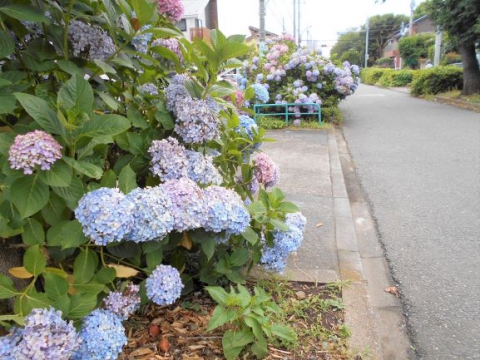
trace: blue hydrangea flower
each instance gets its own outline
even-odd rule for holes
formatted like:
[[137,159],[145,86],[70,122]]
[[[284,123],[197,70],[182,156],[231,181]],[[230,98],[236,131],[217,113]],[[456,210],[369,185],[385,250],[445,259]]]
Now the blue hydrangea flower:
[[177,117],[174,130],[182,139],[186,144],[201,143],[215,139],[219,136],[220,121],[217,117],[217,112],[207,101],[188,98],[178,99],[175,107]]
[[[240,125],[250,138],[253,139],[254,136],[253,131],[258,132],[258,126],[255,121],[255,120],[250,117],[247,115],[242,115],[239,117],[240,121]],[[234,129],[238,132],[239,132],[239,128]]]
[[22,329],[13,327],[7,335],[0,337],[0,359],[5,360],[15,360],[14,356],[16,353],[15,349],[16,349],[17,344],[21,341],[22,337]]
[[353,75],[358,75],[359,73],[359,69],[358,65],[352,65],[351,67],[351,71],[355,74]]
[[219,233],[217,232],[225,231],[230,234],[241,234],[250,223],[250,216],[240,196],[233,190],[218,186],[211,186],[204,189],[204,195],[206,200],[208,212],[207,220],[204,225],[204,230]]
[[257,83],[252,85],[253,88],[255,93],[255,98],[259,101],[263,103],[264,103],[268,102],[269,98],[269,93],[267,89],[261,84],[260,84]]
[[335,70],[335,65],[331,63],[327,63],[329,64],[325,65],[324,69],[324,73],[328,75],[328,74],[332,74]]
[[182,177],[187,176],[188,166],[188,160],[184,146],[179,143],[177,139],[170,137],[166,139],[153,141],[148,151],[152,158],[152,166],[150,169],[154,175],[159,177],[163,180],[177,179]]
[[282,272],[285,268],[288,255],[292,252],[298,250],[303,240],[303,234],[306,223],[306,218],[301,213],[297,212],[297,213],[286,214],[285,222],[289,227],[288,231],[275,230],[273,233],[273,247],[268,246],[265,244],[262,254],[261,263],[265,265],[266,268],[277,272]]
[[124,320],[128,319],[140,306],[141,300],[138,294],[139,290],[139,286],[132,283],[129,283],[123,292],[119,291],[114,291],[110,292],[108,296],[104,300],[104,302],[106,309],[119,317]]
[[165,89],[166,105],[167,110],[172,112],[176,115],[176,104],[186,98],[191,98],[190,94],[184,85],[185,81],[188,81],[188,76],[183,74],[176,74],[171,80],[169,86]]
[[160,186],[168,195],[170,197],[172,205],[170,209],[171,214],[174,220],[174,229],[179,232],[196,229],[202,227],[205,222],[207,215],[206,205],[203,193],[196,183],[188,178],[182,178],[177,180],[169,180]]
[[123,347],[127,343],[127,339],[121,318],[108,310],[101,309],[97,309],[84,318],[83,325],[80,334],[82,341],[80,348],[73,355],[72,360],[115,360],[121,352]]
[[[143,33],[145,34],[140,34],[136,36],[132,39],[132,45],[135,47],[136,51],[146,54],[147,53],[148,45],[151,42],[153,35],[152,33]],[[142,32],[151,28],[151,25],[146,25],[141,28],[140,27],[140,32]]]
[[25,327],[21,331],[21,339],[15,347],[13,355],[13,358],[18,359],[41,360],[45,359],[56,360],[68,360],[79,347],[81,341],[71,321],[67,323],[61,316],[61,311],[57,311],[52,307],[48,309],[33,309],[29,315],[25,318]]
[[146,280],[146,288],[147,296],[150,300],[159,305],[166,305],[173,304],[180,296],[184,286],[181,280],[178,270],[168,265],[159,265]]
[[223,181],[222,177],[217,169],[213,163],[213,157],[208,155],[204,155],[199,152],[191,150],[186,150],[187,157],[188,161],[188,177],[192,180],[199,184],[204,185],[209,185],[211,184],[220,185]]
[[73,52],[75,56],[80,56],[84,57],[88,60],[94,60],[96,59],[104,61],[106,60],[115,53],[115,46],[113,41],[103,29],[97,25],[90,25],[77,20],[72,20],[69,25],[68,32],[69,39],[72,45]]
[[83,228],[83,233],[88,237],[94,240],[95,244],[100,245],[106,245],[112,242],[120,241],[131,231],[134,221],[132,213],[135,205],[129,199],[125,199],[125,195],[117,189],[107,188],[100,188],[86,194],[81,198],[75,211],[75,218],[79,221]]
[[138,188],[134,190],[127,195],[127,199],[134,204],[133,215],[134,222],[131,231],[126,235],[125,239],[134,241],[138,243],[153,240],[162,240],[167,234],[173,230],[174,224],[174,220],[170,210],[172,204],[169,195],[160,187],[148,187],[143,189]]
[[159,94],[158,89],[156,85],[152,83],[146,83],[140,86],[140,91],[144,93],[152,96],[156,96]]

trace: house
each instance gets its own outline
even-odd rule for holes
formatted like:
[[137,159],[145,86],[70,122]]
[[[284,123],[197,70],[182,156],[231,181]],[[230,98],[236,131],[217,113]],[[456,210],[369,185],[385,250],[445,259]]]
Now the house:
[[184,14],[181,20],[176,25],[182,32],[184,34],[185,38],[191,41],[197,38],[199,38],[209,43],[210,37],[210,30],[214,29],[218,29],[218,17],[217,0],[184,0],[182,1],[184,8]]
[[[260,35],[260,29],[256,27],[252,26],[249,26],[249,30],[251,35],[245,39],[246,43],[249,45],[253,45],[258,46]],[[265,31],[265,40],[276,38],[278,35],[269,31]]]
[[[409,31],[408,26],[402,28],[396,32],[392,34],[387,44],[382,51],[382,57],[392,58],[393,63],[396,70],[402,68],[402,61],[399,52],[398,41],[404,36],[408,35]],[[413,21],[412,26],[412,35],[423,33],[435,33],[436,27],[433,22],[427,14]]]

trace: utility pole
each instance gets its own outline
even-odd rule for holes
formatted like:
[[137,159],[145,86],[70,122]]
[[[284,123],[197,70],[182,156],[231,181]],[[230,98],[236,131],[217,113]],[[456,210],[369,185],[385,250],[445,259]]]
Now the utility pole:
[[369,48],[369,19],[367,16],[366,27],[366,36],[365,53],[365,62],[364,67],[367,68],[368,66],[369,53],[368,55]]
[[415,6],[415,2],[416,1],[412,0],[410,6],[410,10],[411,10],[410,14],[409,27],[409,36],[412,36],[413,34],[413,15]]
[[298,46],[301,46],[301,27],[300,23],[301,17],[301,0],[298,0],[298,7],[297,11],[298,15],[297,27],[298,39]]
[[434,66],[436,66],[440,65],[441,52],[442,38],[442,31],[441,31],[439,26],[437,26],[436,33],[435,45],[434,60]]
[[264,51],[265,47],[265,14],[266,16],[265,9],[265,0],[259,0],[259,12],[260,20],[259,41],[259,51],[260,55],[262,55]]
[[293,30],[294,42],[296,43],[297,38],[296,35],[296,4],[297,0],[293,0]]

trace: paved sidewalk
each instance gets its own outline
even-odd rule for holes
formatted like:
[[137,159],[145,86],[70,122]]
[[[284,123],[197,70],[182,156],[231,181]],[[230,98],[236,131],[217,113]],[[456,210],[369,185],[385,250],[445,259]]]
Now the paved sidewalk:
[[[346,322],[353,332],[350,341],[350,348],[357,353],[369,354],[361,359],[408,360],[408,341],[402,328],[401,306],[392,294],[382,293],[385,288],[392,285],[384,261],[381,247],[377,246],[375,234],[359,246],[357,231],[364,240],[365,224],[370,221],[367,208],[357,217],[358,210],[352,208],[344,178],[345,164],[342,172],[342,164],[348,151],[339,130],[332,129],[327,131],[305,130],[286,130],[269,132],[268,137],[275,139],[274,143],[264,143],[263,149],[280,167],[280,188],[285,192],[287,199],[296,203],[307,218],[306,234],[301,248],[290,257],[284,276],[291,280],[324,283],[338,280],[349,281],[351,285],[343,289],[343,299],[346,305]],[[376,261],[373,265],[369,258],[373,255]],[[388,311],[388,317],[382,313],[381,309]],[[370,285],[366,273],[372,278]]]

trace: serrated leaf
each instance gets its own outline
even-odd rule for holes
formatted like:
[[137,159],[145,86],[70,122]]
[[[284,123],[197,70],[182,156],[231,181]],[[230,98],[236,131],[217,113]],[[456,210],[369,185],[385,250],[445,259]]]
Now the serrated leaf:
[[277,208],[276,207],[277,211],[288,213],[293,213],[298,212],[300,211],[297,205],[294,204],[290,202],[281,202]]
[[27,245],[33,245],[37,244],[39,245],[43,245],[45,240],[45,233],[43,227],[40,222],[32,218],[28,218],[26,223],[24,226],[24,233],[22,234],[22,238],[23,242]]
[[91,280],[95,272],[96,267],[98,263],[98,258],[95,252],[87,248],[88,249],[82,249],[80,253],[77,257],[74,262],[74,268],[73,275],[76,283],[86,283]]
[[66,187],[60,187],[52,186],[52,190],[60,197],[65,200],[65,204],[72,210],[76,208],[79,200],[84,194],[84,190],[82,181],[76,176],[73,176],[70,186]]
[[63,295],[55,300],[54,302],[53,300],[52,306],[56,309],[62,311],[62,314],[67,314],[69,313],[70,305],[70,297],[67,295]]
[[224,334],[222,340],[222,344],[225,356],[227,360],[233,360],[237,358],[243,348],[254,340],[254,336],[252,332],[246,329],[245,330],[236,332],[231,330],[227,330]]
[[24,319],[24,317],[18,314],[14,315],[0,315],[0,323],[4,322],[8,322],[13,321],[19,325],[22,326],[25,324]]
[[65,138],[65,129],[59,120],[55,112],[49,105],[46,101],[38,97],[29,94],[21,93],[14,93],[14,95],[19,101],[27,113],[46,131],[53,134],[57,134],[61,135]]
[[112,268],[114,269],[116,273],[116,277],[123,278],[129,278],[135,276],[139,273],[139,271],[133,268],[127,266],[115,264],[107,264],[107,266]]
[[206,256],[208,261],[213,257],[215,250],[216,246],[216,242],[210,237],[206,237],[201,243],[202,250]]
[[161,248],[154,251],[146,253],[146,261],[148,269],[152,270],[162,263],[163,259],[163,248]]
[[47,308],[51,305],[51,301],[50,301],[45,293],[39,293],[35,290],[32,290],[27,293],[17,297],[14,306],[14,312],[22,314],[20,315],[26,316],[30,313],[32,309],[37,308]]
[[11,55],[15,50],[15,44],[10,34],[2,30],[0,30],[0,58],[5,58]]
[[12,5],[0,6],[0,12],[1,12],[15,19],[23,21],[36,22],[44,23],[48,24],[50,23],[50,19],[44,15],[42,11],[35,7],[29,5],[19,4],[10,4]]
[[47,185],[61,187],[66,187],[70,185],[72,180],[72,171],[70,166],[68,166],[62,159],[55,162],[49,171],[40,171],[38,174],[40,180]]
[[14,267],[7,270],[13,276],[17,278],[24,279],[28,279],[33,277],[34,275],[29,272],[24,268],[26,267]]
[[93,61],[99,68],[103,70],[105,74],[114,74],[118,73],[116,71],[113,67],[106,63],[100,60],[96,59],[93,60]]
[[270,223],[276,227],[278,229],[282,231],[289,231],[290,228],[289,227],[286,223],[280,220],[271,218],[273,219],[270,219]]
[[81,224],[77,220],[73,220],[63,225],[61,232],[61,238],[62,236],[61,244],[62,250],[70,248],[76,248],[88,242],[88,238],[83,234],[83,229]]
[[242,233],[242,235],[249,243],[253,245],[257,243],[258,241],[258,235],[251,227],[247,227]]
[[97,305],[97,296],[89,294],[79,294],[71,297],[70,304],[70,309],[68,315],[70,318],[75,319],[82,318],[89,314]]
[[116,186],[117,176],[113,170],[110,169],[105,172],[104,173],[101,179],[100,184],[101,187],[106,187],[113,188]]
[[272,334],[278,337],[283,340],[290,341],[295,341],[296,339],[296,333],[290,328],[289,327],[278,324],[273,324],[271,327]]
[[17,179],[11,184],[10,192],[11,200],[19,211],[22,218],[28,217],[34,214],[43,208],[47,204],[49,197],[49,190],[47,185],[40,181],[37,175],[32,175]]
[[108,267],[103,267],[95,274],[94,279],[94,281],[101,284],[106,284],[110,283],[114,281],[116,276],[116,271],[114,268]]
[[239,248],[241,249],[237,249],[229,256],[228,260],[230,265],[233,266],[241,266],[245,265],[248,260],[249,254],[248,250],[247,249]]
[[128,119],[122,116],[113,114],[107,115],[94,115],[92,119],[84,123],[82,127],[77,130],[78,138],[83,137],[89,137],[94,138],[100,136],[114,136],[122,133],[127,130],[131,127],[130,122]]
[[49,299],[54,301],[63,296],[68,294],[69,284],[65,278],[56,274],[51,273],[47,273],[44,275],[45,281],[45,291]]
[[136,181],[136,174],[132,169],[130,165],[126,165],[121,171],[119,175],[119,187],[121,191],[125,194],[127,194],[139,186],[137,184]]
[[16,295],[17,293],[14,287],[13,282],[10,278],[2,274],[0,274],[0,299],[7,299],[12,297]]
[[118,110],[118,104],[116,100],[109,94],[105,92],[98,92],[98,94],[99,96],[108,107],[113,110],[116,111]]
[[[13,113],[16,106],[16,98],[12,95],[0,95],[0,114],[11,114]],[[0,46],[1,48],[1,43]]]
[[89,177],[97,179],[100,179],[103,174],[103,170],[99,167],[91,163],[85,161],[77,160],[67,157],[63,157],[62,160],[64,161],[74,169],[78,172]]
[[228,297],[228,293],[222,288],[217,286],[208,286],[204,288],[206,289],[209,294],[218,304],[225,305]]
[[37,276],[42,273],[45,268],[46,264],[46,260],[43,254],[39,245],[33,245],[28,248],[25,253],[23,259],[23,263],[26,270],[35,276]]
[[229,322],[229,319],[227,309],[222,306],[218,305],[219,306],[216,306],[213,312],[208,324],[207,331],[211,331]]
[[58,106],[68,110],[72,110],[79,114],[83,112],[89,114],[91,114],[93,110],[94,100],[93,90],[88,81],[83,78],[83,76],[76,74],[71,77],[59,90],[57,100]]

